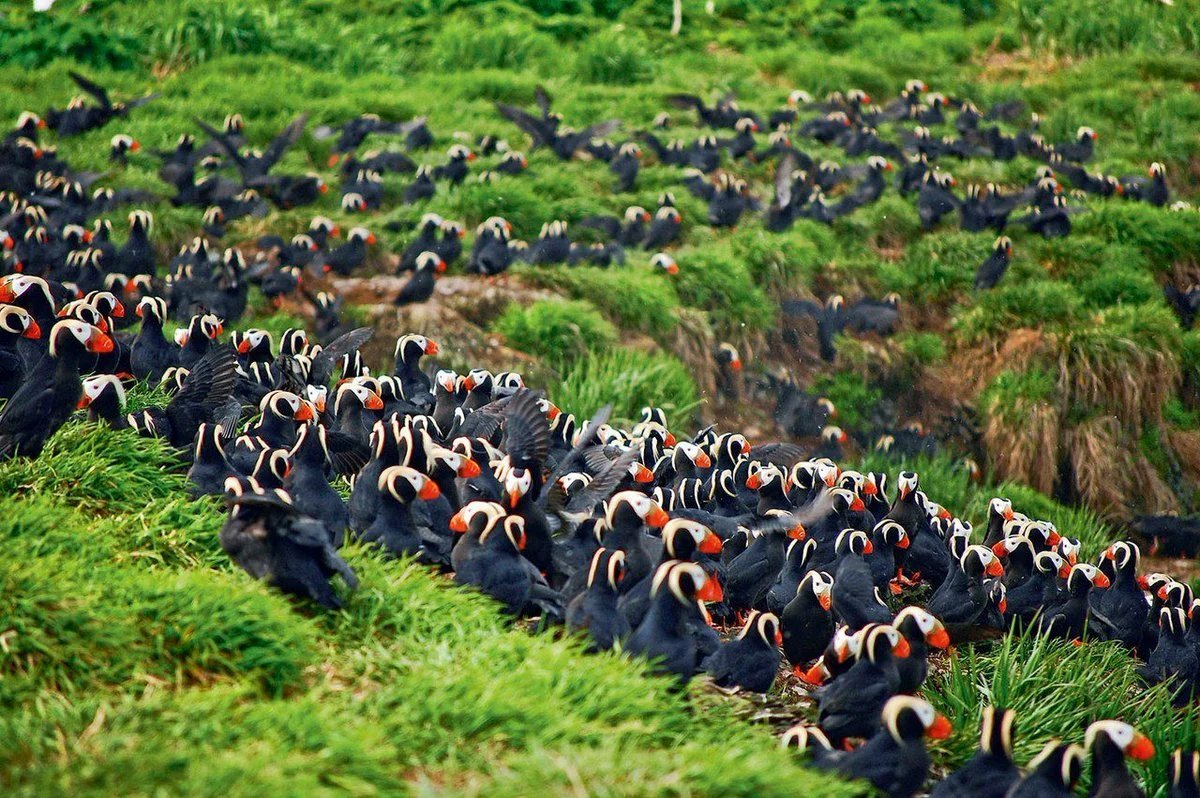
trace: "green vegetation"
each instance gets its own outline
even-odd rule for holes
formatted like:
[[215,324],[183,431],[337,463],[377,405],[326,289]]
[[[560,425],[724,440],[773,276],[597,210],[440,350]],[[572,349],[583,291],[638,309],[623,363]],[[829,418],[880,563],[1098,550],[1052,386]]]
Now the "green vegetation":
[[[1166,765],[1171,749],[1194,744],[1194,730],[1184,718],[1185,711],[1172,709],[1170,692],[1161,686],[1146,690],[1136,673],[1136,663],[1119,644],[1089,642],[1077,647],[1068,642],[1011,634],[989,647],[962,647],[951,657],[949,669],[934,675],[925,695],[947,716],[955,718],[955,732],[942,749],[949,764],[958,765],[976,750],[981,709],[988,704],[1015,710],[1014,742],[1017,762],[1026,762],[1039,752],[1047,739],[1077,740],[1090,722],[1116,717],[1125,718],[1155,742],[1156,756],[1143,767],[1134,766],[1146,780],[1148,794],[1165,787]],[[1104,690],[1097,690],[1095,674],[1104,674]]]
[[[343,612],[318,616],[245,576],[218,550],[215,537],[224,517],[218,502],[187,505],[187,513],[153,523],[154,537],[182,536],[200,557],[164,559],[136,533],[145,512],[169,513],[161,498],[180,491],[180,476],[160,445],[134,436],[72,423],[38,461],[0,464],[5,499],[0,535],[23,554],[0,567],[0,673],[0,779],[14,795],[233,791],[274,786],[282,790],[385,792],[404,788],[460,794],[558,793],[581,784],[591,791],[671,792],[686,784],[709,790],[785,796],[798,788],[833,796],[856,793],[800,768],[766,733],[739,720],[730,707],[702,693],[678,694],[665,679],[647,676],[643,666],[617,656],[583,656],[580,643],[513,630],[488,601],[429,576],[424,568],[353,547],[344,552],[363,582]],[[94,481],[63,491],[89,468],[122,474],[119,482]],[[11,486],[39,487],[36,497],[15,498]]]
[[606,404],[613,403],[613,419],[627,423],[639,419],[641,408],[648,406],[662,407],[666,412],[668,419],[686,418],[699,404],[696,386],[685,365],[673,356],[647,353],[627,348],[619,348],[600,355],[589,355],[577,361],[565,372],[561,381],[550,393],[557,405],[581,418],[588,418]]
[[566,364],[589,352],[606,349],[616,342],[617,336],[615,328],[588,301],[539,301],[525,308],[512,304],[495,323],[492,328],[505,336],[508,345],[558,364]]
[[[179,461],[158,443],[74,423],[35,462],[0,465],[0,536],[15,554],[0,574],[0,781],[14,794],[127,794],[255,791],[523,795],[531,793],[837,795],[848,788],[796,766],[770,736],[700,689],[682,696],[621,657],[581,657],[578,643],[513,630],[484,599],[452,589],[417,566],[350,547],[345,554],[363,581],[343,612],[316,616],[236,572],[217,544],[220,501],[187,502]],[[761,365],[799,367],[807,386],[832,398],[846,431],[870,436],[880,400],[896,396],[941,410],[948,398],[976,414],[987,456],[980,483],[951,455],[907,463],[870,451],[860,468],[917,470],[930,496],[980,526],[991,496],[1007,495],[1021,512],[1051,520],[1093,557],[1115,534],[1110,521],[1140,510],[1191,509],[1195,486],[1177,497],[1165,473],[1200,432],[1200,332],[1181,333],[1160,292],[1164,279],[1194,280],[1200,233],[1195,214],[1120,200],[1088,200],[1070,238],[1046,242],[1010,225],[1015,259],[998,289],[973,293],[974,274],[995,238],[946,226],[923,233],[912,201],[894,193],[829,227],[805,220],[777,236],[749,217],[731,232],[707,229],[704,204],[679,187],[677,172],[646,159],[635,190],[614,195],[610,171],[595,161],[563,162],[534,150],[527,174],[440,188],[430,202],[399,206],[406,176],[386,176],[386,213],[367,222],[382,244],[367,271],[378,271],[412,236],[402,230],[429,210],[474,226],[500,214],[528,241],[543,223],[655,207],[659,192],[672,191],[685,221],[675,277],[649,267],[649,253],[632,247],[623,266],[520,266],[502,280],[561,297],[497,310],[494,332],[560,371],[550,397],[582,418],[615,399],[614,419],[635,420],[642,405],[662,405],[681,433],[702,413],[715,342],[735,342],[753,372]],[[816,95],[855,87],[885,101],[914,76],[950,96],[1027,101],[1048,141],[1064,141],[1086,124],[1102,134],[1091,169],[1124,177],[1162,160],[1175,196],[1196,202],[1195,139],[1200,123],[1200,11],[1193,0],[1120,4],[1090,0],[717,0],[711,16],[700,0],[685,0],[681,35],[668,36],[672,4],[654,0],[538,0],[534,3],[384,0],[197,0],[146,6],[121,0],[59,0],[51,14],[34,15],[23,1],[0,11],[0,119],[64,104],[73,92],[66,71],[79,67],[124,99],[157,90],[163,97],[103,130],[57,143],[64,158],[117,184],[154,191],[155,239],[165,257],[198,228],[200,211],[170,205],[149,151],[171,148],[180,133],[240,110],[258,147],[301,111],[313,128],[370,110],[392,120],[427,114],[438,145],[417,159],[440,164],[455,131],[496,135],[527,151],[528,140],[494,112],[495,100],[528,106],[543,83],[570,125],[622,118],[621,141],[647,126],[674,90],[713,97],[733,89],[743,106],[769,113],[796,87]],[[1135,688],[1130,657],[1107,646],[1069,647],[1012,637],[994,645],[963,646],[929,692],[956,720],[957,733],[936,756],[942,770],[969,754],[981,701],[1016,707],[1021,761],[1052,734],[1078,740],[1088,719],[1115,715],[1140,725],[1164,756],[1188,728],[1159,692]],[[878,296],[902,294],[902,333],[888,342],[845,340],[834,367],[808,362],[772,336],[780,297]],[[229,244],[302,229],[315,212],[352,227],[333,190],[319,205],[231,224]],[[994,182],[1011,191],[1028,184],[1039,164],[1023,157],[1002,165],[978,159],[948,163],[961,184]],[[320,171],[336,186],[327,143],[306,137],[281,162],[280,172]],[[743,163],[731,168],[765,204],[771,197],[772,166]],[[144,145],[127,168],[106,161],[107,139],[124,131]],[[277,333],[304,320],[267,311],[257,296],[252,324]],[[699,136],[693,113],[671,108],[673,138]],[[849,162],[839,150],[801,141],[814,158]],[[156,391],[131,394],[131,409],[163,399]],[[1146,774],[1161,789],[1162,758]]]

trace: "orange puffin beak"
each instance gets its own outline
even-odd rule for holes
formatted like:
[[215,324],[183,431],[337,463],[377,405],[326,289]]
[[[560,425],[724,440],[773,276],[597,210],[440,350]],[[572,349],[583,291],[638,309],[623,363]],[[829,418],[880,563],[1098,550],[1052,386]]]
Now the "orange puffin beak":
[[953,733],[953,728],[949,720],[943,715],[937,714],[933,723],[926,731],[927,736],[933,739],[946,739]]
[[1140,733],[1135,733],[1133,740],[1125,750],[1125,754],[1138,761],[1144,761],[1148,760],[1154,756],[1155,750],[1153,743],[1145,736]]
[[704,452],[699,452],[693,463],[699,468],[709,468],[712,464],[711,458]]
[[372,233],[367,236],[366,241],[367,245],[374,245],[377,241],[376,235]]
[[831,609],[831,598],[830,593],[826,591],[817,596],[819,604],[824,611],[829,612]]
[[742,361],[739,359],[735,359],[730,362],[730,367],[732,371],[736,372],[740,372],[743,367]]
[[237,346],[237,352],[240,354],[246,354],[251,350],[251,345],[248,339],[242,339]]
[[466,459],[457,472],[457,476],[461,478],[470,478],[479,476],[481,473],[481,468],[478,462],[473,459]]
[[873,542],[868,539],[864,547],[863,554],[868,555],[873,554],[874,550]]
[[893,649],[893,654],[899,658],[908,658],[911,654],[911,647],[907,640],[903,637],[901,637],[899,642]]
[[87,393],[83,393],[77,403],[76,409],[84,409],[88,407],[91,403],[92,399]]
[[986,574],[989,576],[997,578],[1003,576],[1004,572],[1003,565],[999,562],[1001,561],[993,559],[988,565],[985,570]]
[[670,517],[660,506],[654,505],[653,509],[647,515],[645,522],[648,526],[655,528],[661,528],[665,526],[670,519]]
[[698,550],[703,553],[708,554],[718,554],[722,551],[723,545],[723,541],[714,533],[709,530],[699,545]]
[[1136,582],[1139,588],[1143,590],[1149,590],[1149,584],[1147,579],[1145,575],[1138,575],[1136,578]]
[[911,543],[911,538],[905,533],[896,544],[896,548],[902,550],[906,550],[910,547]]
[[783,645],[783,636],[781,630],[777,630],[774,636],[774,642],[777,647]]
[[380,396],[374,392],[371,392],[364,403],[365,409],[372,410],[382,410],[384,407],[384,403]]
[[788,530],[787,536],[792,539],[802,541],[807,538],[807,533],[802,524],[798,524]]
[[510,491],[508,495],[509,497],[509,503],[510,509],[515,509],[518,505],[523,495],[516,491]]
[[758,473],[753,474],[746,480],[745,485],[749,490],[757,490],[761,488],[763,483]]
[[654,481],[654,476],[652,471],[643,465],[638,464],[638,469],[634,477],[635,482],[643,484],[647,484]]
[[123,305],[118,302],[113,308],[111,312],[111,316],[115,318],[124,318],[125,314],[125,309]]
[[468,532],[468,526],[461,513],[456,513],[451,519],[449,525],[451,531],[460,534]]
[[793,671],[802,681],[811,686],[819,686],[823,684],[826,678],[825,671],[821,663],[814,665],[806,671],[802,671],[798,665]]
[[41,336],[41,330],[39,325],[34,320],[30,319],[29,325],[22,335],[22,337],[29,339],[39,339]]
[[856,512],[861,512],[865,510],[865,504],[861,498],[857,495],[852,499],[849,510]]
[[435,482],[428,480],[422,487],[418,493],[418,498],[427,501],[435,499],[441,496],[441,491]]
[[447,263],[443,260],[439,259],[435,268],[438,273],[444,273],[447,269]]
[[110,337],[102,332],[92,333],[87,342],[86,347],[88,352],[99,354],[112,352],[114,348],[114,342]]
[[313,420],[314,416],[312,408],[308,404],[302,403],[298,410],[294,414],[294,420],[307,422]]
[[130,146],[130,152],[136,152],[140,151],[141,147],[140,142],[134,139]]
[[715,576],[711,576],[706,581],[704,585],[696,594],[696,598],[702,601],[709,602],[718,602],[723,600],[724,596],[722,587],[719,581]]
[[1002,540],[991,546],[991,552],[998,557],[1005,557],[1010,553],[1007,547],[1006,541]]
[[1098,573],[1093,581],[1093,585],[1098,588],[1105,589],[1109,588],[1111,585],[1111,581],[1109,577],[1102,573]]
[[932,646],[939,649],[944,649],[948,647],[950,643],[950,636],[945,628],[939,627],[927,636],[927,643]]

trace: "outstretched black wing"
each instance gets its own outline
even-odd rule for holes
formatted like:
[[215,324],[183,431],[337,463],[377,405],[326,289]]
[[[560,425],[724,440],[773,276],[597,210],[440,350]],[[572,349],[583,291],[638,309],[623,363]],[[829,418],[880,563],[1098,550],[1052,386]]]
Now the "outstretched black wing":
[[231,397],[237,381],[237,360],[233,347],[227,344],[214,347],[193,366],[181,389],[167,406],[165,411],[170,422],[176,443],[193,438],[201,423],[213,421],[216,413]]
[[545,87],[539,84],[535,89],[535,102],[541,112],[542,116],[545,117],[549,116],[552,100]]
[[496,107],[500,114],[511,121],[531,137],[535,146],[550,144],[551,132],[543,121],[521,109],[505,103],[497,102]]
[[549,422],[541,408],[537,394],[528,389],[519,389],[513,396],[504,411],[505,444],[503,448],[514,467],[540,469],[549,452],[550,436]]
[[69,71],[69,75],[74,82],[82,89],[91,96],[102,106],[106,108],[111,108],[112,106],[107,90],[75,71]]
[[298,141],[303,132],[308,120],[307,114],[301,114],[275,137],[264,152],[263,160],[269,165],[275,165],[288,149]]

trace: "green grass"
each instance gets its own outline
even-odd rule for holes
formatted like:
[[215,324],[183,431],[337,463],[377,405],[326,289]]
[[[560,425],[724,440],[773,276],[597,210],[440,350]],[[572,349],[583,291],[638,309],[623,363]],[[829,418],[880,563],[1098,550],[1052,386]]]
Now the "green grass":
[[[1136,663],[1119,644],[1088,642],[1079,648],[1066,641],[1010,634],[994,644],[959,648],[946,671],[936,671],[923,692],[941,711],[955,720],[955,734],[940,747],[948,766],[963,763],[977,747],[980,714],[986,704],[1015,710],[1014,746],[1016,762],[1024,764],[1037,754],[1050,737],[1082,744],[1085,727],[1096,720],[1115,718],[1130,722],[1156,744],[1156,757],[1144,766],[1132,763],[1134,772],[1145,780],[1148,794],[1165,793],[1166,763],[1173,748],[1195,744],[1195,729],[1190,727],[1188,710],[1173,710],[1169,691],[1162,686],[1147,689],[1136,674]],[[1096,674],[1103,674],[1104,689],[1097,689]]]
[[[0,769],[0,781],[16,795],[243,791],[393,793],[837,794],[841,786],[798,768],[768,736],[701,692],[681,696],[618,657],[580,657],[577,644],[513,631],[486,600],[451,589],[419,568],[351,548],[346,555],[364,583],[341,614],[318,614],[252,583],[219,551],[220,501],[186,502],[182,466],[164,447],[126,434],[74,423],[33,463],[0,465],[0,536],[15,554],[1,571],[0,641]],[[161,90],[162,98],[104,129],[58,144],[74,167],[112,173],[106,180],[165,194],[146,153],[121,170],[104,160],[110,136],[127,131],[149,149],[170,148],[196,115],[215,123],[231,110],[245,113],[249,140],[260,146],[300,111],[332,125],[367,110],[396,120],[427,113],[439,142],[418,160],[438,164],[455,131],[495,134],[528,151],[528,140],[494,112],[495,100],[529,106],[543,83],[570,125],[620,117],[619,141],[647,125],[673,90],[712,96],[735,89],[743,106],[771,110],[795,87],[820,95],[857,86],[884,100],[917,75],[937,90],[989,102],[1025,98],[1050,141],[1068,139],[1081,124],[1102,133],[1092,170],[1142,176],[1150,160],[1164,160],[1173,192],[1195,203],[1199,9],[1194,0],[1110,7],[1098,0],[801,0],[719,0],[711,17],[699,0],[685,0],[682,34],[669,37],[671,4],[654,0],[540,0],[525,4],[439,0],[305,0],[287,7],[251,0],[188,0],[146,10],[124,0],[59,0],[51,14],[33,15],[24,2],[0,10],[0,120],[67,102],[67,69],[82,68],[124,98]],[[682,431],[704,407],[696,385],[712,342],[729,339],[761,365],[801,366],[807,382],[835,400],[841,426],[861,431],[879,397],[946,370],[990,366],[977,384],[953,386],[955,400],[1021,431],[1033,405],[1055,407],[1053,452],[1098,429],[1138,467],[1161,473],[1170,458],[1158,418],[1183,431],[1200,427],[1192,390],[1200,380],[1200,332],[1180,333],[1157,286],[1173,270],[1188,274],[1200,249],[1195,215],[1120,201],[1088,201],[1070,239],[1048,242],[1011,227],[1016,257],[998,289],[977,294],[970,287],[994,237],[943,228],[923,234],[912,201],[893,194],[828,228],[805,220],[777,236],[750,217],[731,232],[704,227],[705,205],[678,187],[676,172],[646,159],[635,190],[616,196],[603,163],[566,163],[537,150],[524,176],[440,189],[428,204],[393,208],[406,178],[387,176],[388,211],[367,223],[381,240],[367,270],[378,271],[412,236],[383,229],[384,220],[411,223],[430,210],[473,226],[502,214],[526,240],[545,222],[654,206],[659,191],[672,190],[685,220],[676,278],[648,267],[649,254],[632,248],[623,267],[516,267],[512,281],[555,293],[561,301],[513,305],[495,324],[511,345],[563,366],[550,397],[581,417],[618,397],[617,420],[635,419],[643,404],[661,404]],[[960,713],[957,736],[936,756],[939,769],[969,754],[981,694],[1018,705],[1022,759],[1053,733],[1079,740],[1085,719],[1105,712],[1136,722],[1164,753],[1178,737],[1159,695],[1132,688],[1129,662],[1101,645],[1063,651],[1028,640],[961,651],[933,698]],[[838,370],[800,362],[770,337],[780,296],[876,295],[901,292],[905,328],[879,358],[847,340]],[[987,455],[985,484],[972,483],[954,454],[907,464],[870,452],[864,467],[918,470],[931,497],[979,525],[994,494],[1082,539],[1090,557],[1112,538],[1113,527],[1093,510],[1060,505],[996,465],[1009,441],[998,435]],[[319,205],[233,225],[232,242],[302,229],[316,212],[351,227],[333,191]],[[1038,164],[1024,158],[1002,165],[976,159],[950,166],[961,184],[992,181],[1012,190],[1029,182]],[[195,232],[201,211],[173,208],[164,196],[149,204],[164,257]],[[323,170],[330,144],[306,137],[284,158],[279,171]],[[741,164],[732,169],[764,203],[771,198],[771,167]],[[246,324],[278,332],[303,320],[268,312],[256,296]],[[1032,329],[1041,348],[1016,363],[995,362]],[[673,137],[699,135],[690,112],[672,110]],[[165,400],[158,392],[134,390],[130,409]],[[836,149],[801,143],[816,158],[849,161]]]
[[[411,562],[386,560],[373,551],[353,547],[344,552],[363,582],[341,613],[319,614],[253,581],[222,557],[195,563],[131,557],[139,543],[114,531],[136,523],[146,499],[177,487],[168,462],[157,443],[121,436],[125,480],[110,486],[6,500],[2,534],[24,553],[0,568],[0,626],[4,631],[0,689],[7,710],[0,714],[0,777],[11,794],[241,791],[246,786],[318,792],[414,789],[455,794],[521,794],[535,788],[555,794],[582,784],[591,792],[637,794],[712,790],[785,796],[798,788],[847,797],[858,792],[804,770],[776,746],[765,729],[741,721],[731,706],[699,692],[678,693],[667,679],[648,675],[645,666],[614,655],[584,656],[579,642],[515,630],[489,600],[456,588]],[[76,474],[76,462],[97,456],[56,446],[34,464],[13,461],[0,466],[5,484],[32,485],[47,473]],[[191,544],[212,547],[223,515],[217,504],[192,505]],[[55,443],[105,435],[78,423],[67,427]]]
[[493,330],[503,335],[508,346],[545,358],[556,364],[565,364],[589,352],[606,349],[617,341],[617,330],[588,301],[538,301],[526,307],[511,304],[493,325]]
[[587,356],[578,360],[565,371],[559,384],[551,390],[551,398],[562,408],[581,418],[588,418],[606,404],[613,403],[612,419],[627,423],[639,419],[641,407],[652,406],[664,408],[671,423],[687,425],[699,403],[696,386],[686,366],[673,356],[619,348],[604,354]]

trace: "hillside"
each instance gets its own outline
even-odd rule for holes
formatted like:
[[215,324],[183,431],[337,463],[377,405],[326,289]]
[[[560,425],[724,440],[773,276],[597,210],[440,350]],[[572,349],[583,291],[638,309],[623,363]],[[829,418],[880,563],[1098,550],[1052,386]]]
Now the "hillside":
[[[741,430],[755,443],[790,437],[775,408],[785,383],[832,401],[846,439],[838,460],[866,471],[917,470],[930,497],[981,529],[993,495],[1079,539],[1091,561],[1140,513],[1192,513],[1200,476],[1200,333],[1184,328],[1163,291],[1199,283],[1200,4],[1082,0],[840,0],[684,2],[681,32],[673,37],[670,3],[305,0],[283,6],[252,0],[145,5],[117,0],[59,0],[48,15],[6,6],[0,24],[0,120],[67,104],[78,69],[122,99],[162,95],[98,131],[52,141],[74,168],[99,172],[98,185],[148,191],[155,249],[164,264],[201,231],[202,209],[173,205],[152,152],[173,150],[180,135],[240,112],[249,144],[262,146],[302,112],[308,128],[280,162],[278,172],[318,172],[332,189],[315,204],[230,222],[220,243],[256,256],[261,235],[302,233],[316,214],[375,235],[364,265],[349,275],[305,275],[304,290],[344,296],[344,321],[377,330],[363,354],[377,372],[389,370],[396,336],[413,331],[438,341],[437,368],[514,370],[582,420],[612,401],[614,423],[632,424],[646,405],[664,408],[674,431]],[[129,433],[72,421],[37,461],[0,463],[0,530],[14,555],[0,571],[0,781],[12,794],[293,793],[564,794],[853,794],[859,789],[805,769],[770,733],[814,711],[806,691],[783,675],[765,704],[695,684],[682,694],[625,656],[583,656],[579,642],[513,628],[487,600],[452,588],[419,566],[352,545],[342,552],[363,583],[341,612],[323,613],[251,581],[228,560],[215,538],[225,514],[220,500],[187,501],[177,453]],[[706,207],[647,146],[634,187],[617,192],[609,166],[585,155],[563,162],[496,111],[497,102],[532,109],[541,85],[573,127],[619,118],[617,143],[646,132],[689,141],[712,131],[666,97],[687,92],[711,102],[731,91],[741,107],[769,115],[797,88],[816,98],[857,88],[886,103],[914,78],[948,97],[1025,104],[1003,129],[1015,134],[1034,112],[1047,142],[1071,141],[1084,125],[1099,134],[1088,170],[1139,178],[1161,162],[1172,196],[1166,206],[1064,191],[1077,212],[1069,237],[1049,240],[1011,223],[1012,262],[997,288],[975,290],[976,270],[992,251],[997,232],[963,232],[953,217],[924,231],[914,197],[895,192],[827,224],[805,218],[776,233],[754,212],[729,229],[708,226]],[[1014,636],[939,658],[924,694],[954,720],[955,735],[934,748],[936,774],[961,764],[973,750],[985,701],[1018,710],[1018,762],[1027,762],[1050,736],[1077,739],[1090,720],[1127,718],[1155,742],[1159,755],[1139,772],[1151,794],[1165,794],[1166,755],[1195,736],[1165,690],[1139,685],[1135,661],[1113,643],[1074,645]],[[408,278],[393,273],[426,212],[462,223],[467,250],[488,217],[503,216],[515,237],[533,243],[546,223],[562,219],[583,243],[606,239],[578,222],[638,205],[653,212],[668,191],[684,219],[681,239],[665,247],[680,268],[672,275],[651,263],[657,248],[625,247],[623,265],[518,264],[494,278],[449,269],[428,301],[397,309],[391,301]],[[331,141],[313,134],[367,112],[398,121],[424,114],[436,143],[413,158],[435,167],[455,143],[475,148],[486,134],[528,157],[521,175],[496,174],[500,152],[473,160],[467,180],[411,205],[399,201],[412,176],[385,174],[383,209],[358,215],[342,207]],[[895,334],[839,334],[833,361],[822,359],[817,325],[781,312],[781,302],[876,299],[900,295]],[[958,186],[991,184],[1014,194],[1034,182],[1039,160],[946,159]],[[238,327],[282,331],[314,322],[313,304],[298,290],[272,304],[256,287]],[[775,195],[776,162],[723,163],[765,208]],[[730,375],[714,356],[723,343],[741,353],[733,396],[717,388]],[[126,166],[108,161],[109,140],[122,132],[139,141]],[[881,439],[920,435],[922,455],[882,451]],[[1146,558],[1149,569],[1195,578],[1195,562]],[[813,161],[866,162],[806,138]],[[130,395],[130,411],[161,398],[140,387]],[[362,149],[400,150],[399,139],[375,137]],[[912,124],[885,122],[880,134],[900,140]],[[126,208],[108,214],[123,241]],[[935,135],[954,134],[952,113]]]

